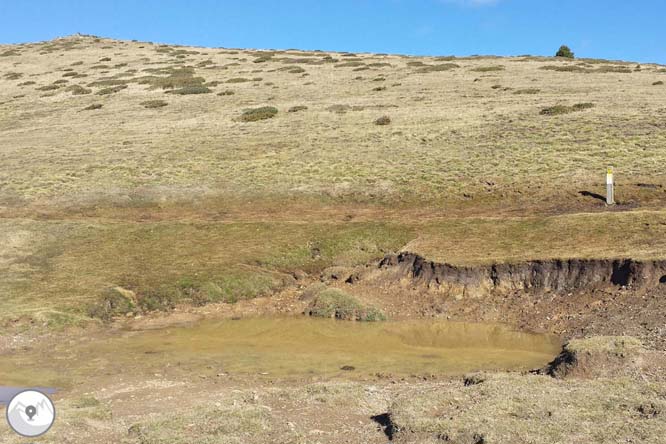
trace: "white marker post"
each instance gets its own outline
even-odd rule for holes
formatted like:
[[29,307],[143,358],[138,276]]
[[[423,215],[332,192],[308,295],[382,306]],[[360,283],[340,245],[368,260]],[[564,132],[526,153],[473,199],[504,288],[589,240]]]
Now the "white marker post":
[[607,194],[606,201],[607,205],[615,205],[614,192],[613,167],[610,166],[607,169],[607,175],[606,179],[607,189]]

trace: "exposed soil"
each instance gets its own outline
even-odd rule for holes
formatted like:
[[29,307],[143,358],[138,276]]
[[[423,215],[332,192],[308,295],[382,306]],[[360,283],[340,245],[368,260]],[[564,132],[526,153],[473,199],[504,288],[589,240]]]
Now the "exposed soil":
[[662,307],[662,300],[666,295],[666,261],[636,261],[629,259],[605,260],[568,260],[534,261],[515,264],[501,264],[473,267],[460,267],[432,262],[412,253],[386,255],[376,266],[349,271],[332,282],[360,298],[383,308],[390,318],[438,317],[464,321],[487,321],[507,323],[523,330],[546,331],[560,335],[565,339],[593,335],[629,335],[641,338],[651,349],[666,350],[666,314]]

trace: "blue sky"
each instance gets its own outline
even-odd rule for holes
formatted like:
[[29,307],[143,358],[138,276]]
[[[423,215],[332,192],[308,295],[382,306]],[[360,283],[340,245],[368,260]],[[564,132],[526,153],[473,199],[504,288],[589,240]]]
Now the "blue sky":
[[561,44],[569,44],[578,56],[666,63],[666,0],[635,1],[617,0],[336,0],[229,1],[117,0],[96,1],[70,0],[0,0],[0,43],[40,41],[78,32],[116,38],[202,46],[248,48],[290,48],[431,55],[469,55],[474,54],[519,55],[523,54],[552,55]]

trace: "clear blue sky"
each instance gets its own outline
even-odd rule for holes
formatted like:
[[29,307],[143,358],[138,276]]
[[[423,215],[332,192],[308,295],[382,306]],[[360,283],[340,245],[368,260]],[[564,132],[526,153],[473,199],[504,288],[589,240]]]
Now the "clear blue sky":
[[560,44],[569,44],[578,56],[666,63],[666,1],[662,0],[399,0],[273,0],[220,1],[206,0],[175,1],[171,0],[14,0],[0,0],[0,43],[13,43],[45,40],[77,32],[115,38],[202,46],[248,48],[290,48],[434,55],[468,55],[475,54],[518,55],[523,54],[552,55]]

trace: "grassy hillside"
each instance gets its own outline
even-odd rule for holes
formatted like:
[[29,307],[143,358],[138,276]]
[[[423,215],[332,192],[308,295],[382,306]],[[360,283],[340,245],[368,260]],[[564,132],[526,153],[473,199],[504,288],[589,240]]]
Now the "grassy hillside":
[[[515,260],[538,257],[661,256],[663,251],[666,142],[666,67],[633,63],[529,57],[409,57],[390,55],[193,48],[75,36],[48,42],[0,47],[0,278],[2,320],[43,319],[54,324],[87,318],[88,305],[117,285],[170,302],[169,295],[213,288],[205,296],[214,301],[256,296],[278,288],[294,269],[317,272],[327,266],[361,264],[391,251],[408,248],[439,260],[461,263]],[[616,166],[620,207],[607,210],[597,194],[603,194],[605,166]]]
[[[452,59],[289,51],[251,51],[180,47],[84,37],[72,37],[43,43],[0,48],[0,139],[4,164],[0,200],[7,206],[44,203],[75,206],[138,204],[206,196],[299,198],[311,195],[323,200],[437,203],[472,201],[476,207],[496,200],[547,201],[553,192],[562,202],[580,190],[599,191],[607,163],[617,166],[621,198],[642,193],[638,183],[663,185],[664,144],[666,140],[666,86],[653,83],[666,80],[666,67],[593,60],[563,60],[529,57]],[[276,107],[277,113],[271,119],[246,121],[244,111],[265,106]],[[387,114],[390,125],[376,125],[372,122]]]

